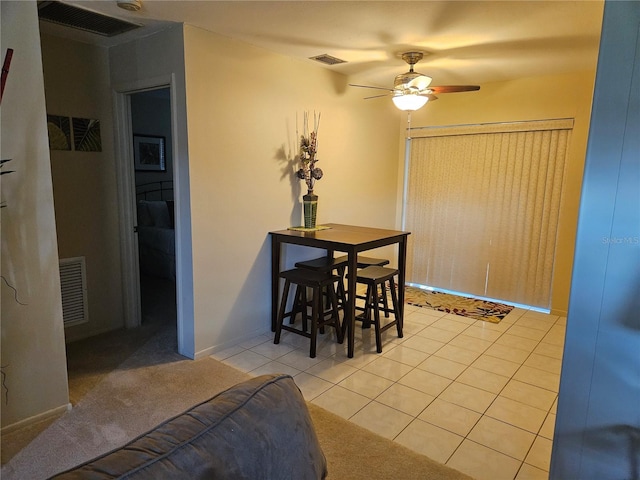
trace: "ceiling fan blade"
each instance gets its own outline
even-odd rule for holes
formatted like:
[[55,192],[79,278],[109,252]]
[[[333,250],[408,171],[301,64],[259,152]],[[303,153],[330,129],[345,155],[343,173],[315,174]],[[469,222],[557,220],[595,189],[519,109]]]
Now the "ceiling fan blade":
[[388,94],[382,94],[380,95],[371,96],[367,97],[364,97],[364,99],[371,99],[390,96],[392,95]]
[[364,88],[368,88],[375,89],[383,90],[387,91],[392,92],[395,90],[391,89],[382,87],[370,86],[366,85],[350,84],[349,84],[349,86]]
[[447,85],[443,86],[429,86],[427,90],[436,93],[451,93],[472,91],[476,91],[480,89],[480,86],[472,85]]
[[[435,95],[426,93],[424,94],[418,94],[418,95],[426,97],[430,100],[428,101],[434,101],[438,99],[439,98]],[[390,94],[384,94],[366,97],[363,98],[365,99],[371,99],[384,97],[393,96],[396,94],[394,92],[394,95]]]

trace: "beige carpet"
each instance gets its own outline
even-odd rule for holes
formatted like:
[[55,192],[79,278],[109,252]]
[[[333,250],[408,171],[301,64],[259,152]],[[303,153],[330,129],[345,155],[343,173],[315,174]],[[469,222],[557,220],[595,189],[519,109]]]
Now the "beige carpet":
[[[247,374],[231,368],[210,358],[192,361],[175,353],[175,332],[167,328],[154,336],[116,369],[104,375],[90,391],[86,392],[72,410],[51,424],[2,467],[1,476],[2,480],[15,479],[26,479],[35,480],[45,478],[121,445],[165,420],[233,385],[248,378]],[[2,437],[3,445],[19,439],[19,431]]]
[[[245,374],[210,358],[192,361],[175,353],[175,330],[165,328],[157,332],[135,352],[124,351],[128,358],[113,370],[106,371],[108,364],[114,360],[104,360],[95,373],[84,371],[75,380],[72,396],[79,400],[72,410],[53,422],[9,434],[2,437],[3,450],[8,447],[13,456],[2,467],[0,475],[3,480],[43,479],[119,446],[163,421],[249,377]],[[331,480],[384,479],[427,479],[446,480],[469,479],[469,477],[355,425],[310,403],[309,407],[322,446],[328,461]],[[108,350],[96,349],[98,354],[107,355]]]

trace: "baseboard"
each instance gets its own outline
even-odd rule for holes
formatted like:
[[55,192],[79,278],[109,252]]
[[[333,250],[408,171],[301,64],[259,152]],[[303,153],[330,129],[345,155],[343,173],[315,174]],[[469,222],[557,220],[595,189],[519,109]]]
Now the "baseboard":
[[19,421],[10,425],[0,428],[0,434],[4,435],[25,427],[53,418],[61,416],[72,409],[72,403],[67,403],[67,404],[39,414]]
[[566,317],[568,312],[563,310],[551,309],[550,314],[562,317]]
[[197,352],[194,357],[195,360],[209,356],[219,352],[262,334],[268,334],[272,335],[271,331],[263,329],[261,330],[256,330],[250,333],[245,334],[232,340],[226,342],[222,344],[216,345]]

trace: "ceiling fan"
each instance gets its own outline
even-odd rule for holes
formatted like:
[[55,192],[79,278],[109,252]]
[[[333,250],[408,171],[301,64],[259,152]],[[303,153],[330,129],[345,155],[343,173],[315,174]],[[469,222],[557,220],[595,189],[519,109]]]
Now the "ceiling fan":
[[422,59],[424,54],[422,52],[412,51],[401,54],[402,59],[409,64],[410,68],[408,72],[400,74],[395,77],[393,89],[380,87],[353,84],[349,84],[350,86],[383,90],[390,92],[384,94],[367,97],[365,99],[377,98],[387,96],[391,96],[394,103],[400,110],[415,111],[425,105],[428,101],[432,101],[437,99],[436,93],[451,93],[471,91],[477,91],[481,87],[474,85],[461,85],[431,86],[432,77],[414,71],[414,65]]

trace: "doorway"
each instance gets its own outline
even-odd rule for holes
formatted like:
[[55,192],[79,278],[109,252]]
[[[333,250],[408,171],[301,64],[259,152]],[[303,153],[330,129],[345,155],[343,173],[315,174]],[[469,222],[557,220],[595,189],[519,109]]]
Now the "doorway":
[[[186,120],[186,106],[184,96],[180,95],[185,87],[172,74],[115,85],[114,90],[114,101],[117,161],[116,166],[117,171],[122,279],[124,327],[135,328],[141,325],[140,272],[138,257],[137,209],[135,180],[134,133],[149,134],[153,132],[135,132],[132,126],[131,103],[132,96],[141,93],[162,90],[169,96],[169,106],[171,131],[165,137],[164,154],[171,153],[171,164],[165,163],[165,171],[172,174],[173,182],[174,215],[173,220],[175,239],[175,304],[178,353],[188,358],[195,358],[195,338],[194,334],[192,248],[190,213],[190,191]],[[150,163],[159,163],[158,158]],[[169,137],[172,145],[167,145]],[[146,163],[139,159],[138,164]],[[151,143],[159,143],[152,139]]]
[[176,299],[175,219],[173,178],[174,174],[171,102],[169,86],[153,89],[129,93],[131,136],[133,152],[133,164],[135,191],[140,299],[140,322],[142,326],[152,324],[176,327],[177,316]]

